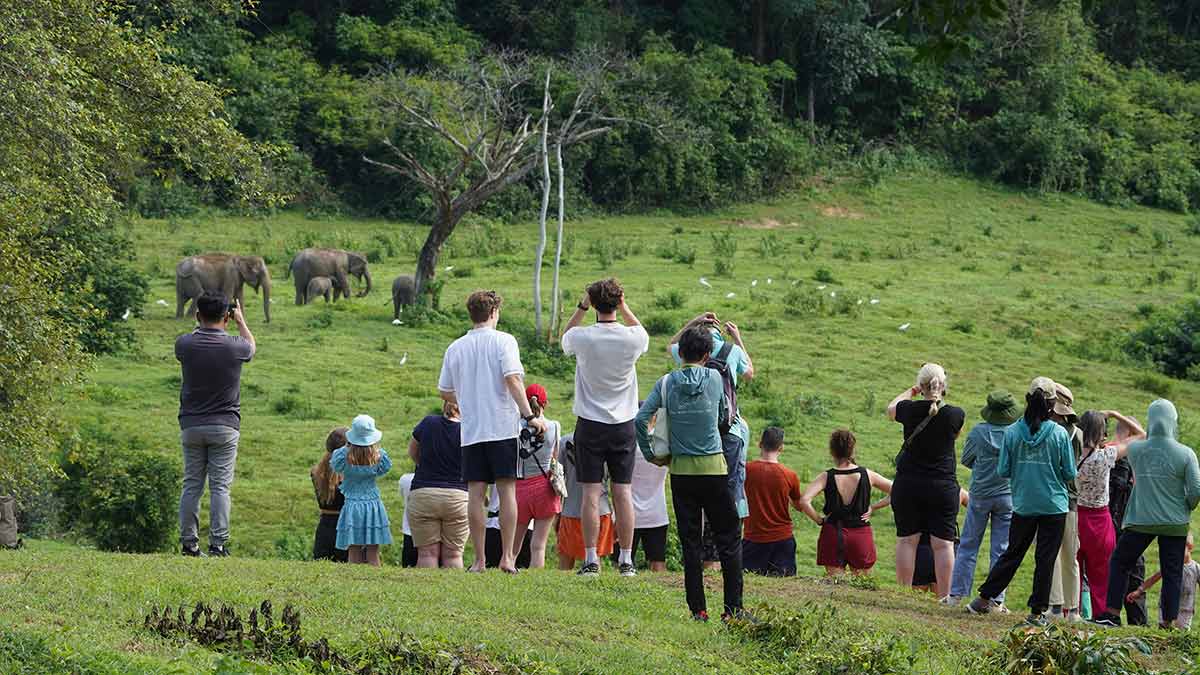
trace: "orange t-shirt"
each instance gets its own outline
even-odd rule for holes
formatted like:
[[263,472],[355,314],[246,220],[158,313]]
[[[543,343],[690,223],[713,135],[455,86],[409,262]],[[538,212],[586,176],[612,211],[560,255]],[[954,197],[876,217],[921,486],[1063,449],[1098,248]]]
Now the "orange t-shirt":
[[746,469],[745,490],[750,515],[745,522],[744,538],[755,543],[769,543],[784,540],[793,537],[793,527],[789,507],[800,499],[802,494],[797,474],[782,464],[757,460],[747,463]]

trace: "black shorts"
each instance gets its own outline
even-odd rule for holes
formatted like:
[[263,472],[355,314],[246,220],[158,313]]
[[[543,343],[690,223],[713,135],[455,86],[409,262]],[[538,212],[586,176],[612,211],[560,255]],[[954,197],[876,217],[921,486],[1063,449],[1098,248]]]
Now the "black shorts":
[[640,544],[647,562],[665,562],[667,545],[668,525],[651,528],[635,528],[633,542],[633,548],[635,556]]
[[522,464],[518,451],[518,440],[515,438],[498,441],[490,441],[462,447],[462,477],[464,481],[493,483],[497,479],[514,479],[522,477]]
[[902,476],[894,481],[891,496],[892,506],[898,537],[926,534],[947,541],[953,541],[957,535],[957,518],[960,505],[958,482],[948,480],[932,480],[919,477]]
[[742,548],[743,569],[748,572],[770,576],[796,576],[796,543],[793,536],[780,541],[765,543],[758,543],[743,539]]
[[403,537],[403,542],[401,562],[401,567],[410,568],[416,568],[418,559],[418,553],[411,536],[406,533]]
[[617,484],[631,484],[637,450],[635,421],[618,424],[607,424],[578,418],[574,434],[574,444],[576,448],[576,476],[579,483],[603,483],[606,464],[611,482]]

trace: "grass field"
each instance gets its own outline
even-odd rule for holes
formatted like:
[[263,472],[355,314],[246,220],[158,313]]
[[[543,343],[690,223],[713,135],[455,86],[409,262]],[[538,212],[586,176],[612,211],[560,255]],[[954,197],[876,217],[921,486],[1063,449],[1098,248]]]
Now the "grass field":
[[[1149,313],[1195,295],[1200,237],[1188,236],[1186,218],[1153,210],[1112,208],[1073,198],[1035,196],[930,172],[890,178],[876,187],[832,179],[778,201],[687,217],[668,215],[591,218],[569,222],[563,278],[570,309],[586,283],[607,274],[622,278],[630,305],[652,332],[651,351],[638,363],[643,393],[670,365],[666,340],[683,321],[707,309],[740,324],[759,375],[738,394],[755,435],[769,422],[783,425],[789,437],[784,460],[806,479],[828,466],[826,443],[831,429],[844,426],[856,431],[861,462],[888,475],[901,439],[899,426],[887,420],[883,408],[927,360],[943,363],[950,376],[949,401],[965,408],[972,424],[988,391],[1001,387],[1019,394],[1034,375],[1045,374],[1073,388],[1077,409],[1116,408],[1143,418],[1149,401],[1165,393],[1180,407],[1183,441],[1200,443],[1200,385],[1155,376],[1124,361],[1112,344]],[[545,384],[551,395],[550,416],[569,421],[573,365],[553,349],[533,349],[531,284],[534,226],[468,225],[455,234],[440,265],[453,266],[441,298],[448,319],[391,325],[390,284],[395,274],[410,273],[425,228],[415,224],[367,220],[314,220],[282,215],[263,219],[221,217],[179,222],[139,221],[132,225],[140,263],[152,278],[150,300],[135,324],[141,343],[136,353],[104,358],[70,414],[89,435],[130,441],[178,458],[177,403],[179,378],[172,342],[189,324],[174,319],[173,265],[185,254],[218,250],[266,256],[275,281],[272,324],[262,324],[261,302],[250,295],[247,310],[260,350],[243,375],[243,432],[233,499],[231,549],[240,557],[298,557],[309,547],[317,516],[306,469],[319,457],[325,433],[363,411],[374,415],[397,464],[384,495],[394,519],[401,513],[394,481],[409,465],[402,449],[415,422],[437,407],[436,378],[445,346],[469,327],[461,301],[473,288],[498,288],[506,298],[503,327],[522,336],[527,379]],[[658,631],[683,606],[679,580],[638,583],[640,609],[626,610],[618,595],[573,596],[572,578],[548,573],[515,581],[531,605],[494,633],[503,653],[519,653],[520,637],[547,632],[539,617],[550,617],[553,637],[534,651],[568,667],[613,651],[626,663],[668,663],[681,656],[668,650],[646,655],[636,644],[593,639],[578,601],[607,613],[593,625]],[[347,604],[377,592],[388,600],[370,610],[372,625],[416,626],[417,632],[473,641],[488,633],[488,617],[471,610],[495,608],[500,600],[473,591],[498,580],[454,580],[465,604],[439,621],[400,620],[403,607],[418,608],[440,591],[419,574],[387,570],[395,588],[375,588],[371,571],[337,571],[353,580],[352,598],[339,598],[328,567],[287,567],[288,582],[274,580],[272,561],[238,563],[246,573],[229,597],[250,599],[274,589],[307,595],[317,625],[336,628],[345,618],[312,598]],[[82,591],[108,603],[112,614],[70,629],[98,636],[127,617],[134,603],[220,594],[222,578],[187,579],[180,560],[71,555],[51,545],[33,558],[49,580],[58,567],[84,585],[99,583],[89,571],[117,570],[145,580],[113,595],[99,588]],[[311,244],[374,251],[375,291],[363,300],[296,307],[283,272],[292,252]],[[942,630],[942,615],[930,602],[891,594],[897,630]],[[879,560],[875,575],[885,589],[892,585],[894,535],[888,513],[875,523]],[[811,581],[752,582],[750,595],[784,601],[817,593]],[[816,528],[796,514],[800,573],[815,575]],[[670,623],[667,632],[684,634],[698,659],[727,639],[704,629]],[[1021,607],[1032,573],[1026,568],[1011,587],[1010,604]],[[957,639],[967,640],[978,629],[954,623]],[[543,582],[573,601],[561,608]]]

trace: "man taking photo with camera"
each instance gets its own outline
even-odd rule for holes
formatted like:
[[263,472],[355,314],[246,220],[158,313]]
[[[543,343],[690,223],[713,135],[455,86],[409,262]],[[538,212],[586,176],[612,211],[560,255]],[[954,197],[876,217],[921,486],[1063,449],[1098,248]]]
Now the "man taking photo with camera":
[[[222,557],[229,555],[226,546],[229,534],[230,494],[240,434],[240,378],[242,365],[252,359],[256,349],[256,343],[239,306],[220,292],[206,291],[196,301],[198,328],[176,339],[175,354],[182,368],[179,418],[184,465],[182,490],[179,515],[182,555],[197,557],[201,555],[199,544],[199,509],[206,479],[210,490],[209,556]],[[238,336],[228,335],[227,328],[231,318],[236,323]]]

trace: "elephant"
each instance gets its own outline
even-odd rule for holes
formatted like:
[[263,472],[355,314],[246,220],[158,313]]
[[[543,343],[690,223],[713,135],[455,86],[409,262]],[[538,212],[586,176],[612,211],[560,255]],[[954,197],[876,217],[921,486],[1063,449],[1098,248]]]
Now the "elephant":
[[310,303],[317,297],[323,296],[326,303],[330,302],[333,286],[330,278],[323,276],[316,276],[311,279],[307,286],[305,303]]
[[298,252],[289,265],[286,276],[293,276],[295,287],[295,305],[304,304],[309,281],[316,276],[329,277],[332,281],[335,294],[339,291],[346,297],[350,297],[350,287],[347,275],[354,275],[361,281],[365,281],[366,288],[358,293],[356,297],[363,297],[372,290],[372,281],[366,257],[362,254],[334,249],[325,249],[309,248]]
[[257,292],[261,287],[265,322],[270,323],[271,283],[269,272],[263,258],[259,256],[242,256],[220,253],[186,257],[176,266],[177,318],[183,318],[185,305],[191,301],[188,311],[189,317],[195,313],[195,299],[206,291],[220,291],[244,307],[243,286],[248,283]]
[[416,287],[414,275],[399,275],[394,281],[392,287],[392,297],[394,312],[394,319],[399,319],[400,312],[402,306],[415,304],[416,296]]

